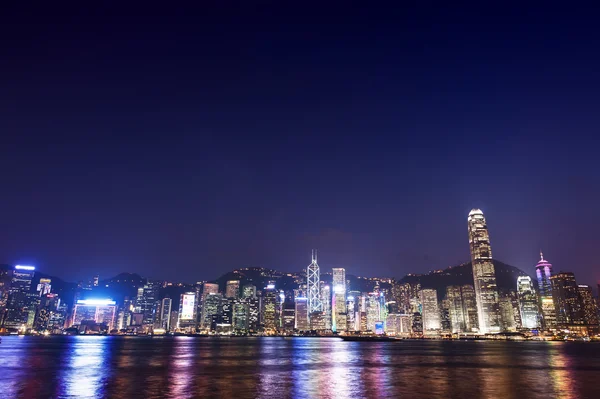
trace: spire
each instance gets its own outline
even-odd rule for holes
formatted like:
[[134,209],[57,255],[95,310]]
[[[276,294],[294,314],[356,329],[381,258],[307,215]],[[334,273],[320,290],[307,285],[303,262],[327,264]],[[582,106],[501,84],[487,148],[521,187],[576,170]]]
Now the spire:
[[317,249],[315,249],[314,260],[315,263],[317,263]]
[[540,255],[541,261],[544,261],[543,254],[542,250],[540,248]]

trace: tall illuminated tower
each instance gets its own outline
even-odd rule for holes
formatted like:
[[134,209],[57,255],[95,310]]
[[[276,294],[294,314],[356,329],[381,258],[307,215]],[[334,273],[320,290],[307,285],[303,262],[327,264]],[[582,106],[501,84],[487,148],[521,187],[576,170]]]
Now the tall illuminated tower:
[[538,301],[536,293],[533,286],[531,278],[528,276],[519,276],[517,279],[517,292],[520,312],[522,328],[533,329],[538,327],[538,321],[539,317],[538,310]]
[[548,297],[552,296],[552,288],[550,278],[552,275],[552,264],[545,260],[541,251],[540,252],[540,260],[536,266],[536,276],[538,284],[539,291],[540,297]]
[[344,331],[347,329],[346,310],[346,277],[344,268],[332,268],[332,284],[333,288],[332,307],[332,331]]
[[320,270],[319,266],[317,262],[317,254],[316,250],[312,250],[312,260],[311,264],[307,267],[307,293],[308,311],[309,315],[314,312],[322,312],[322,305],[320,297]]
[[500,328],[499,305],[495,271],[492,259],[490,240],[485,218],[482,211],[478,209],[472,209],[468,216],[468,230],[474,282],[478,314],[479,328],[481,333],[499,332]]

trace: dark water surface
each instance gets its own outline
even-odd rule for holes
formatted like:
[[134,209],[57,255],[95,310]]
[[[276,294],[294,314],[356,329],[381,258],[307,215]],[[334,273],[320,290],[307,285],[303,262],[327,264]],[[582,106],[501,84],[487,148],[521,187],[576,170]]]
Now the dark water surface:
[[383,398],[553,398],[600,398],[600,344],[589,343],[533,342],[455,342],[433,341],[370,342],[346,342],[336,339],[296,338],[171,338],[103,337],[3,337],[0,346],[0,398],[177,398],[200,397],[259,398],[333,398],[356,397]]

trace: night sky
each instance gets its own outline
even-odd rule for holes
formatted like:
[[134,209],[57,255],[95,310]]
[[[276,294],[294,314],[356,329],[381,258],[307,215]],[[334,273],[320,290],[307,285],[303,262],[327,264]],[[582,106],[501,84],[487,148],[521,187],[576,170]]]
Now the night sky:
[[467,213],[479,206],[487,217],[494,257],[532,273],[541,248],[556,270],[575,271],[579,284],[599,281],[600,115],[600,30],[596,10],[538,5],[509,9],[498,3],[457,8],[425,2],[397,2],[394,7],[350,8],[346,3],[260,2],[223,3],[205,1],[193,8],[158,6],[91,3],[74,9],[3,9],[0,23],[0,211],[0,263],[34,264],[44,272],[74,281],[99,273],[102,279],[129,270],[149,277],[189,282],[214,278],[237,267],[258,266],[296,272],[310,263],[311,248],[318,248],[322,271],[344,266],[350,274],[400,277],[409,272],[425,272],[468,261]]

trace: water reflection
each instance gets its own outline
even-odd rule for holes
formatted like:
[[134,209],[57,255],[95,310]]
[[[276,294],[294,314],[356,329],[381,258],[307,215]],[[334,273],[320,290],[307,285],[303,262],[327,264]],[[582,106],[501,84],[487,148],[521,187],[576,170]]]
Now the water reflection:
[[242,398],[340,398],[349,397],[382,398],[393,397],[416,398],[444,397],[455,398],[545,398],[550,397],[573,398],[600,397],[600,345],[567,343],[533,343],[409,341],[395,343],[344,342],[337,339],[297,338],[174,338],[96,337],[51,337],[47,339],[30,337],[5,337],[0,345],[0,397],[21,398],[51,397],[68,398],[190,398],[219,397]]
[[70,360],[64,369],[62,378],[65,390],[64,393],[66,397],[81,398],[95,398],[100,397],[103,390],[103,382],[108,376],[111,371],[109,367],[105,364],[107,357],[110,353],[109,347],[110,343],[110,337],[77,336],[72,338],[68,360]]

